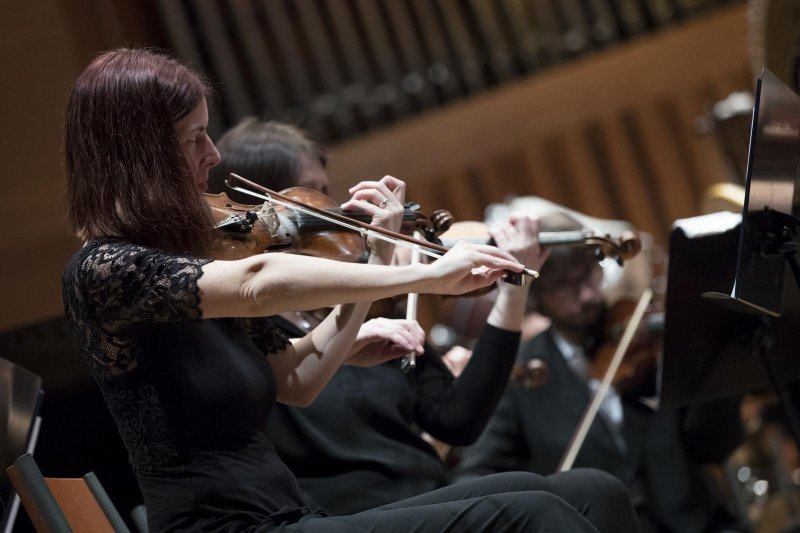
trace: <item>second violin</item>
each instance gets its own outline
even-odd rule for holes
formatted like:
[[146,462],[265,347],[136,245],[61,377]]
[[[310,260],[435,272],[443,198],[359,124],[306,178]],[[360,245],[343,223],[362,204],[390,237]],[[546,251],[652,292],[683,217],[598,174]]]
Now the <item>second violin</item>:
[[[578,230],[550,231],[540,231],[539,236],[539,243],[544,246],[570,246],[583,247],[599,260],[606,258],[613,258],[621,265],[624,261],[634,257],[641,251],[641,242],[637,234],[632,231],[628,231],[617,237],[599,233],[589,229],[582,229]],[[441,235],[442,241],[446,246],[460,240],[483,243],[492,242],[486,223],[474,221],[460,221],[453,224],[446,232]]]

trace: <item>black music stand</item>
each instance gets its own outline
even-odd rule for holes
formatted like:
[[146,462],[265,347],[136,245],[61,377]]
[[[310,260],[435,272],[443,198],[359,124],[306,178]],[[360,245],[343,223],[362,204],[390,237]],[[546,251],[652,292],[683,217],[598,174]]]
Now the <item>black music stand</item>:
[[[751,128],[745,201],[739,226],[710,232],[692,239],[679,227],[673,232],[668,287],[664,357],[662,363],[662,404],[676,405],[707,397],[722,396],[770,386],[777,392],[795,439],[800,446],[800,426],[792,409],[786,383],[800,378],[800,360],[796,352],[800,339],[800,265],[797,257],[800,239],[798,172],[800,168],[800,97],[765,69],[758,81]],[[702,332],[692,332],[689,321]],[[792,269],[784,269],[787,261]]]
[[797,255],[800,244],[800,188],[797,183],[800,166],[800,96],[765,68],[757,83],[751,128],[746,181],[746,189],[734,284],[730,293],[719,292],[709,293],[708,297],[714,298],[740,312],[758,313],[776,317],[781,315],[784,292],[784,273],[786,262],[790,265],[796,281],[796,286],[800,287],[800,266]]
[[[671,236],[665,315],[664,350],[660,370],[660,407],[672,407],[736,395],[748,391],[775,387],[770,375],[770,368],[785,381],[800,379],[800,358],[797,353],[800,340],[800,291],[788,291],[781,320],[761,314],[743,313],[702,295],[708,291],[727,291],[735,279],[737,253],[741,226],[736,215],[729,213],[736,221],[719,213],[677,222]],[[696,233],[692,226],[705,228],[702,233]]]

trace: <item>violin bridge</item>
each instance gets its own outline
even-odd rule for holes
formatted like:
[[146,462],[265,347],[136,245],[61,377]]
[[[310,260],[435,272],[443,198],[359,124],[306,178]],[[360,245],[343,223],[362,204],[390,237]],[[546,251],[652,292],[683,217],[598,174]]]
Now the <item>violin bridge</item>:
[[258,213],[258,218],[265,226],[269,234],[273,237],[277,237],[281,226],[281,223],[278,215],[273,205],[269,201],[265,201]]

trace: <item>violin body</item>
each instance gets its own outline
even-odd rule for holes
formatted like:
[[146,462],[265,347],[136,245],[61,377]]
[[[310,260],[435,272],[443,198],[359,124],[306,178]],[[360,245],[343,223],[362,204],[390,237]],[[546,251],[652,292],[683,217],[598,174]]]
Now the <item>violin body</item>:
[[[331,224],[321,224],[315,219],[309,228],[304,222],[311,218],[289,208],[270,204],[258,205],[246,205],[232,201],[225,193],[213,194],[206,193],[205,197],[216,226],[222,230],[215,247],[215,255],[220,259],[238,259],[259,253],[281,251],[351,262],[361,261],[366,255],[366,241],[359,232]],[[282,193],[297,201],[324,209],[339,208],[333,200],[316,191],[302,188],[290,188]]]
[[[214,253],[219,259],[237,259],[264,252],[281,251],[350,262],[366,260],[367,252],[365,237],[362,232],[344,227],[336,222],[322,218],[299,208],[268,202],[261,205],[247,205],[232,201],[225,193],[213,194],[206,193],[205,198],[217,228],[223,230]],[[429,218],[422,213],[419,204],[406,202],[400,231],[406,236],[417,231],[429,242],[439,244],[438,235],[448,229],[454,220],[447,210],[437,210]],[[297,204],[334,216],[346,218],[360,225],[367,225],[372,218],[365,213],[343,211],[335,201],[318,191],[301,187],[292,187],[280,192],[280,196]]]

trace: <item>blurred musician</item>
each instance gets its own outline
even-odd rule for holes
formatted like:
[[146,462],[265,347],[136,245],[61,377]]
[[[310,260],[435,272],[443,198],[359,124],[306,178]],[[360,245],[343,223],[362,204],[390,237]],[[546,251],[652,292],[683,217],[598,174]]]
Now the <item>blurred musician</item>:
[[[454,477],[461,480],[500,471],[525,470],[546,474],[556,471],[601,376],[595,370],[593,357],[608,338],[608,310],[603,297],[603,271],[594,258],[577,249],[561,248],[552,251],[538,281],[531,289],[537,310],[551,320],[551,327],[524,344],[520,352],[520,364],[539,359],[548,369],[548,381],[537,388],[527,388],[514,383],[509,386],[486,430],[474,445],[464,450]],[[652,394],[652,390],[635,390],[628,394],[612,388],[605,398],[576,458],[575,466],[599,468],[623,480],[629,488],[644,532],[699,532],[729,530],[734,527],[734,520],[705,484],[698,467],[704,463],[720,463],[742,440],[737,400],[725,400],[678,410],[655,410],[639,400],[639,396]],[[653,345],[640,344],[643,349]]]

